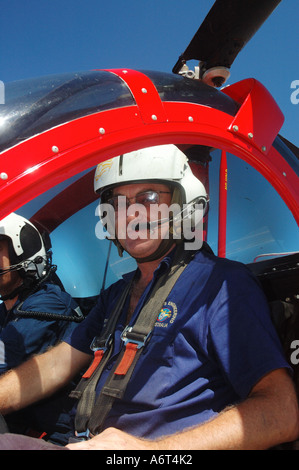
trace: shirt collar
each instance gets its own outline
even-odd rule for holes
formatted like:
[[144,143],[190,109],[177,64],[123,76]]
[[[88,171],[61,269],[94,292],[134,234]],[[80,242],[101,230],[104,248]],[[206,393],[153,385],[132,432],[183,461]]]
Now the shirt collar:
[[[154,272],[154,277],[161,274],[170,267],[176,250],[176,247],[174,247],[161,261],[159,265]],[[137,266],[137,269],[128,273],[123,274],[122,276],[123,280],[127,283],[131,282],[132,278],[136,275],[138,274],[139,269]]]

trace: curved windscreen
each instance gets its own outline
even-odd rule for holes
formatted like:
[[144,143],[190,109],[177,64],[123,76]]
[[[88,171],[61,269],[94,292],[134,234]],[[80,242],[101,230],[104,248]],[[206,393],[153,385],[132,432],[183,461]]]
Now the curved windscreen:
[[153,71],[143,71],[152,81],[156,87],[162,101],[166,101],[198,103],[205,106],[213,108],[233,116],[235,115],[239,108],[239,104],[237,103],[231,98],[215,88],[212,87],[199,80],[194,80],[180,76]]
[[131,93],[125,83],[117,76],[108,72],[100,71],[83,72],[49,76],[13,82],[6,84],[5,91],[5,104],[0,107],[0,151],[12,146],[32,136],[65,122],[87,115],[113,108],[134,105],[135,103]]
[[273,147],[280,153],[290,166],[296,173],[298,176],[299,174],[299,149],[292,144],[291,142],[287,141],[284,137],[280,136],[279,136],[274,140],[273,145]]
[[[83,72],[53,75],[7,83],[5,87],[5,103],[0,108],[0,152],[15,145],[28,138],[66,122],[88,115],[107,110],[135,105],[135,101],[130,90],[123,80],[115,74],[105,71],[90,71]],[[191,102],[214,108],[233,115],[237,112],[238,106],[231,98],[217,90],[199,81],[190,80],[180,76],[158,72],[148,72],[143,72],[153,81],[162,101]]]

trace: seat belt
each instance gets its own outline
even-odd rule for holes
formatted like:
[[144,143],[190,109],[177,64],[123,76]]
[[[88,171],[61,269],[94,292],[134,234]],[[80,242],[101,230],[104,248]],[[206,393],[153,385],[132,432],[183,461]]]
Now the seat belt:
[[[84,382],[79,384],[72,396],[80,399],[75,419],[76,437],[86,439],[101,432],[103,424],[114,403],[115,399],[122,399],[137,362],[145,346],[148,342],[160,311],[165,301],[177,280],[194,255],[194,251],[186,251],[181,244],[177,249],[171,267],[157,280],[152,292],[139,314],[134,326],[127,326],[121,336],[125,347],[121,351],[117,360],[100,393],[95,401],[97,382],[111,354],[113,333],[120,313],[117,309],[123,306],[129,291],[123,292],[123,301],[121,298],[109,319],[104,333],[99,339],[95,338],[92,344],[95,352],[95,358],[92,364],[82,378]],[[112,316],[117,317],[115,321]]]
[[71,391],[69,395],[72,398],[79,400],[76,417],[79,429],[84,429],[92,410],[95,399],[95,393],[96,385],[103,370],[111,355],[113,348],[113,336],[116,325],[128,296],[131,290],[133,279],[128,283],[122,292],[115,306],[110,315],[106,324],[103,328],[102,333],[99,337],[95,337],[92,342],[90,348],[94,353],[94,357],[92,363],[82,377],[75,390]]

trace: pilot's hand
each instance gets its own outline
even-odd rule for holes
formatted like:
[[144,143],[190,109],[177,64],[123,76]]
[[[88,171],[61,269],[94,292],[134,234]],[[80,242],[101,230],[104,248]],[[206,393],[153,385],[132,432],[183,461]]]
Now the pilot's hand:
[[157,450],[158,446],[156,442],[137,438],[124,432],[114,428],[108,428],[98,435],[94,437],[89,440],[76,443],[72,443],[65,446],[70,450]]

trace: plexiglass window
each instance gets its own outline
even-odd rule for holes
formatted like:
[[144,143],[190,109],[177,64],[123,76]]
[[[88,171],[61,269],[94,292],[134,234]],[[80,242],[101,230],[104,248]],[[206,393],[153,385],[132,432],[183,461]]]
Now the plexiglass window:
[[[251,263],[295,252],[299,250],[298,226],[292,214],[280,196],[268,181],[257,171],[247,163],[231,154],[227,154],[227,217],[226,254],[228,258],[240,261],[244,263]],[[208,241],[215,252],[217,252],[218,240],[219,181],[219,172],[221,153],[218,149],[212,153],[212,159],[209,165],[210,189],[210,209],[209,218]]]

